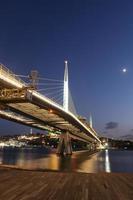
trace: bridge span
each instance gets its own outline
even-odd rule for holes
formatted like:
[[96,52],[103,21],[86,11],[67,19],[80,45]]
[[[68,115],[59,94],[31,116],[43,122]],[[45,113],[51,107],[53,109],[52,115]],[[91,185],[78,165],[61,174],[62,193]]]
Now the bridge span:
[[92,127],[85,124],[75,115],[69,111],[68,106],[68,75],[67,62],[65,62],[64,88],[64,105],[62,106],[45,96],[40,93],[33,87],[25,82],[13,73],[7,68],[0,63],[0,116],[1,118],[16,122],[25,125],[35,128],[52,131],[56,130],[60,132],[60,141],[57,152],[61,153],[65,150],[67,154],[71,154],[72,152],[70,140],[70,137],[76,138],[83,141],[97,145],[100,145],[101,143],[97,133]]

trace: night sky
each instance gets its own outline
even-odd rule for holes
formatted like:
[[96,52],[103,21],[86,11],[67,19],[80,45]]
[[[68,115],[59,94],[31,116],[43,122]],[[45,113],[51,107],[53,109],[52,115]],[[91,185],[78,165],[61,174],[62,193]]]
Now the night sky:
[[[133,134],[133,45],[133,1],[131,0],[52,0],[0,0],[0,62],[7,66],[17,74],[21,74],[25,75],[29,74],[32,69],[37,69],[42,76],[50,78],[63,79],[64,67],[64,61],[66,58],[69,62],[69,84],[75,105],[79,114],[88,118],[90,112],[92,113],[94,126],[98,133],[103,133],[108,136],[114,136],[116,137],[120,135]],[[0,120],[0,134],[21,134],[27,132],[30,128],[10,122],[4,120]],[[123,73],[121,68],[127,68],[127,72]]]

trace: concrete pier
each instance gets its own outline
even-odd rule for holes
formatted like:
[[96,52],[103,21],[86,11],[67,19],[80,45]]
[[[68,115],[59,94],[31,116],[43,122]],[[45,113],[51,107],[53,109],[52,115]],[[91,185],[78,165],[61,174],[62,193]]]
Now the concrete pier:
[[72,173],[52,172],[48,172],[30,171],[13,169],[5,168],[0,168],[0,200],[133,200],[133,174],[109,173],[88,174],[82,173]]

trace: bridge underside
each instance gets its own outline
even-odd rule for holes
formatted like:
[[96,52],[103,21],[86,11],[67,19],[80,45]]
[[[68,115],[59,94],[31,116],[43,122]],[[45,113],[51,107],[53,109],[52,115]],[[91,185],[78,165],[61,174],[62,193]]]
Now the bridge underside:
[[0,114],[1,117],[12,121],[15,121],[22,124],[27,125],[34,128],[38,128],[44,130],[54,130],[64,132],[68,132],[70,133],[72,137],[85,141],[92,142],[94,142],[94,139],[88,135],[84,133],[77,127],[70,123],[66,120],[64,120],[64,116],[59,116],[57,111],[53,109],[50,109],[41,104],[36,102],[33,103],[32,101],[25,98],[0,98],[0,103],[1,107]]

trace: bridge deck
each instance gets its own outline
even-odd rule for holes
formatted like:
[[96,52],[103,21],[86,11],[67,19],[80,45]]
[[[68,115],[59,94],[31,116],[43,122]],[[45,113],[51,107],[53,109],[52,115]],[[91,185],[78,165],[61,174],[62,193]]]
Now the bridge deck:
[[[70,112],[66,112],[63,107],[45,96],[34,90],[28,88],[25,82],[20,79],[16,78],[16,76],[2,65],[0,65],[0,77],[1,93],[0,98],[1,96],[0,103],[0,116],[3,118],[27,125],[36,128],[40,128],[46,130],[51,129],[51,128],[67,132],[69,132],[72,136],[87,142],[100,143],[100,141],[96,133],[90,126],[86,126],[83,122],[79,120],[77,116]],[[13,98],[17,96],[17,100]],[[24,88],[28,90],[23,91]],[[23,99],[19,100],[18,97]],[[18,90],[16,94],[16,89]],[[12,111],[9,113],[10,109]]]
[[105,200],[103,199],[110,200],[132,200],[133,194],[133,174],[108,174],[104,173],[98,174],[90,174],[72,173],[50,172],[21,171],[21,170],[8,169],[0,168],[0,200],[44,200],[42,199],[49,200]]

